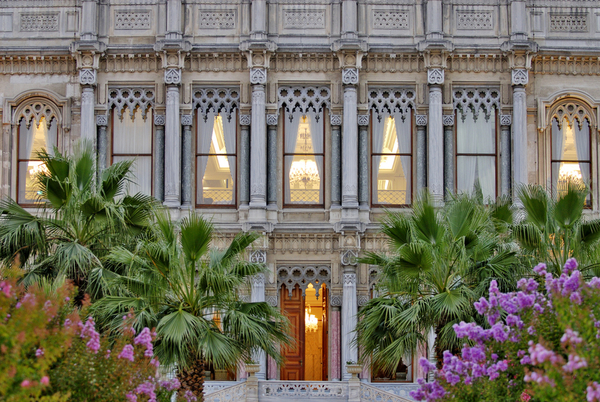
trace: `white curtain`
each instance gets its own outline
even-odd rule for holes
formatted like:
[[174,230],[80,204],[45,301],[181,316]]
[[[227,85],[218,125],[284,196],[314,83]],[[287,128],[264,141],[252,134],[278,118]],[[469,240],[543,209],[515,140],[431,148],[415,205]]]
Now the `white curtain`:
[[496,180],[495,176],[496,166],[496,158],[489,156],[478,156],[477,159],[477,168],[478,174],[479,184],[481,188],[484,199],[485,200],[491,199],[493,201],[495,198],[495,192]]
[[[412,154],[411,145],[411,122],[410,115],[405,117],[404,122],[402,119],[403,115],[400,113],[394,113],[393,115],[395,123],[397,142],[398,140],[398,152],[401,154]],[[405,197],[404,203],[409,205],[411,198],[411,188],[412,190],[411,180],[412,176],[411,156],[407,155],[402,155],[400,158],[404,176],[406,180]]]
[[27,127],[25,119],[22,119],[20,123],[19,132],[19,138],[20,146],[19,159],[30,159],[35,158],[35,155],[32,155],[33,152],[34,134],[33,130],[36,122],[32,121],[31,125],[28,129]]
[[[376,114],[373,111],[372,126],[372,153],[380,153],[383,151],[384,135],[386,124],[390,115],[386,113]],[[373,155],[372,174],[372,187],[374,202],[379,204],[378,191],[378,176],[381,159],[381,155]]]
[[[564,142],[566,130],[559,128],[558,122],[555,118],[552,121],[552,160],[562,160],[564,153]],[[552,188],[556,190],[557,188],[558,179],[561,162],[552,162]],[[563,123],[563,127],[564,129],[564,124],[568,124],[565,120]]]
[[[197,125],[198,129],[197,134],[197,153],[207,155],[210,151],[210,147],[212,138],[215,119],[215,112],[208,112],[206,118],[200,113],[197,114]],[[203,156],[199,158],[197,165],[198,172],[197,173],[197,193],[198,201],[202,204],[204,199],[203,194],[203,180],[208,161],[208,156]]]
[[[323,154],[323,117],[321,113],[311,111],[307,113],[313,150],[314,154]],[[320,181],[319,196],[319,202],[322,202],[323,196],[322,197],[323,185],[323,156],[315,156],[315,161],[316,163]]]
[[589,184],[590,175],[589,166],[590,154],[589,150],[590,140],[590,132],[589,123],[587,119],[585,119],[580,128],[576,121],[574,123],[574,129],[577,158],[580,162],[579,165],[582,176],[583,181],[585,184]]
[[[285,116],[285,154],[291,154],[295,152],[298,135],[298,131],[302,116],[301,112],[296,111],[291,113],[292,120]],[[291,187],[289,180],[289,174],[292,162],[293,162],[293,156],[286,156],[285,161],[285,172],[286,176],[285,191],[285,197],[286,203],[292,202],[291,201],[290,191]]]
[[236,148],[237,122],[235,118],[235,112],[230,120],[223,114],[220,116],[222,117],[224,141],[225,142],[226,152],[228,154],[228,161],[230,168],[230,172],[235,184],[235,177],[234,177],[236,170],[235,168],[236,162],[235,154]]
[[52,119],[50,123],[50,127],[48,128],[45,121],[41,121],[44,125],[45,133],[45,146],[46,150],[50,155],[54,155],[54,148],[57,144],[56,145],[57,139],[57,123],[56,119]]

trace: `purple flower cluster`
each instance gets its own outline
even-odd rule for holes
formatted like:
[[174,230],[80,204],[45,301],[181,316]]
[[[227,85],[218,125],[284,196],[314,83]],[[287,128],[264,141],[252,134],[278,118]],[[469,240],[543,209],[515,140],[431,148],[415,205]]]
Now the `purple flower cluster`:
[[[100,348],[100,334],[96,331],[95,327],[95,323],[92,317],[88,317],[88,319],[85,324],[81,323],[78,324],[80,329],[80,337],[83,338],[88,337],[89,341],[86,344],[89,350],[96,354]],[[67,326],[67,322],[65,320],[65,326]]]
[[147,357],[153,357],[153,349],[152,340],[153,338],[149,328],[145,327],[140,333],[134,340],[134,344],[136,345],[140,344],[146,347],[146,350],[144,354]]
[[167,381],[162,381],[159,383],[160,387],[161,387],[168,391],[174,391],[178,390],[181,386],[179,381],[176,377],[172,379]]
[[195,402],[197,401],[197,397],[189,390],[186,390],[184,394],[184,396],[187,402]]
[[121,352],[118,356],[119,359],[124,359],[128,360],[132,362],[134,361],[134,348],[132,345],[128,344],[124,346],[122,351]]
[[420,401],[424,400],[428,402],[431,402],[444,397],[446,393],[445,389],[436,381],[430,383],[426,383],[424,379],[418,379],[418,382],[421,387],[418,389],[410,392],[410,396],[414,399]]
[[150,378],[149,380],[141,384],[133,391],[126,393],[126,397],[129,402],[137,402],[138,395],[146,395],[148,398],[148,402],[157,402],[157,396],[155,390],[157,385]]
[[9,282],[3,281],[1,282],[0,283],[0,292],[3,293],[4,293],[7,298],[11,298],[12,296],[12,291],[11,293],[12,287],[12,286]]
[[589,402],[600,401],[600,386],[598,382],[594,382],[588,386],[586,390],[586,396],[587,402]]

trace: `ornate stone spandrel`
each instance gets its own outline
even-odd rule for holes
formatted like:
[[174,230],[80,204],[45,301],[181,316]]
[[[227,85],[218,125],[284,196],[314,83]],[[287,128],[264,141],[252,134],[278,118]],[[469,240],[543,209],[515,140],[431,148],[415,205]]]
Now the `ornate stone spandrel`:
[[427,124],[427,115],[415,115],[416,125],[419,126],[426,126]]
[[266,120],[268,126],[276,126],[278,123],[278,115],[276,114],[267,114]]
[[181,125],[184,126],[191,126],[193,121],[193,118],[191,114],[181,115]]
[[108,116],[106,115],[96,115],[96,125],[99,126],[107,126],[108,122]]
[[512,123],[512,115],[508,114],[506,115],[500,115],[500,125],[503,126],[510,126]]
[[[120,118],[125,107],[128,107],[130,116],[133,119],[136,107],[139,107],[142,114],[142,118],[145,119],[149,108],[154,107],[155,99],[155,92],[154,88],[128,87],[130,88],[109,88],[108,95],[108,108],[110,109],[114,107],[117,115]],[[168,92],[166,97],[175,96]]]
[[443,125],[448,127],[449,126],[454,126],[455,123],[454,114],[450,114],[452,115],[443,115]]
[[368,114],[366,115],[358,115],[358,125],[361,126],[368,126],[369,124],[369,116]]
[[165,115],[156,114],[155,116],[154,114],[154,125],[159,126],[164,126],[165,124]]
[[97,79],[96,70],[90,68],[79,69],[79,81],[81,85],[95,85]]
[[297,111],[304,114],[311,110],[315,110],[319,113],[325,109],[325,108],[330,109],[331,99],[331,92],[330,88],[323,86],[319,87],[305,86],[296,87],[282,86],[278,88],[278,108],[284,107],[285,111],[289,113],[293,111]]
[[330,115],[330,124],[333,126],[341,126],[342,122],[342,116],[340,115],[332,115],[334,114]]
[[369,108],[379,115],[385,114],[400,113],[403,117],[408,116],[411,111],[415,109],[416,91],[411,88],[394,88],[392,89],[370,89],[368,94]]
[[526,69],[513,69],[512,72],[512,84],[515,85],[522,85],[524,86],[528,84],[528,70]]
[[249,260],[253,263],[265,264],[267,261],[266,251],[264,250],[255,250],[251,252]]
[[267,72],[265,68],[252,68],[250,71],[250,80],[251,84],[266,84],[267,80]]
[[324,265],[292,265],[288,266],[280,266],[277,270],[277,283],[278,287],[285,284],[289,293],[289,297],[292,297],[292,292],[297,284],[302,291],[303,297],[307,288],[310,283],[312,283],[316,291],[316,296],[318,299],[322,283],[326,284],[328,288],[331,287],[331,267]]
[[181,69],[177,68],[167,68],[165,71],[164,76],[164,80],[165,84],[170,85],[177,85],[181,83]]
[[359,81],[359,73],[357,68],[344,68],[342,71],[342,83],[346,85],[357,85]]
[[428,84],[433,85],[442,85],[444,82],[445,78],[444,69],[440,68],[429,68],[427,72]]

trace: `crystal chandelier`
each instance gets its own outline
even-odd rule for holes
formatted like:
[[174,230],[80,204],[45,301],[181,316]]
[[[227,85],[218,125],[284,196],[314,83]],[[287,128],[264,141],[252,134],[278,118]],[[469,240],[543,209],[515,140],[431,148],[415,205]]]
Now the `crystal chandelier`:
[[311,314],[311,308],[309,304],[307,309],[306,307],[305,309],[305,332],[311,332],[309,331],[317,332],[318,328],[318,320],[315,315]]
[[[321,181],[316,163],[314,159],[300,159],[302,160],[295,161],[290,165],[289,180],[291,185],[300,184],[306,189],[308,185],[312,186],[315,182]],[[312,151],[312,147],[309,147],[308,142],[309,134],[307,133],[307,129],[304,129],[304,134],[299,136],[304,139],[304,146],[301,148],[303,152],[308,152]]]

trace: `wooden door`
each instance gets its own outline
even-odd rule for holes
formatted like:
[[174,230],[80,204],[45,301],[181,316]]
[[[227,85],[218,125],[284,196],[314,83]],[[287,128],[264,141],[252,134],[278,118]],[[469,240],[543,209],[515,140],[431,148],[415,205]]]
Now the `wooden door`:
[[328,301],[328,290],[326,286],[321,289],[323,301],[323,317],[322,346],[322,373],[321,377],[322,381],[328,381],[328,350],[329,352],[328,343],[328,324],[329,320]]
[[296,345],[282,348],[285,361],[281,369],[280,376],[280,380],[297,381],[304,380],[304,369],[303,365],[304,353],[304,335],[305,331],[304,322],[304,300],[301,290],[297,284],[293,290],[291,299],[288,290],[284,284],[280,290],[280,296],[282,311],[290,321],[292,334]]

